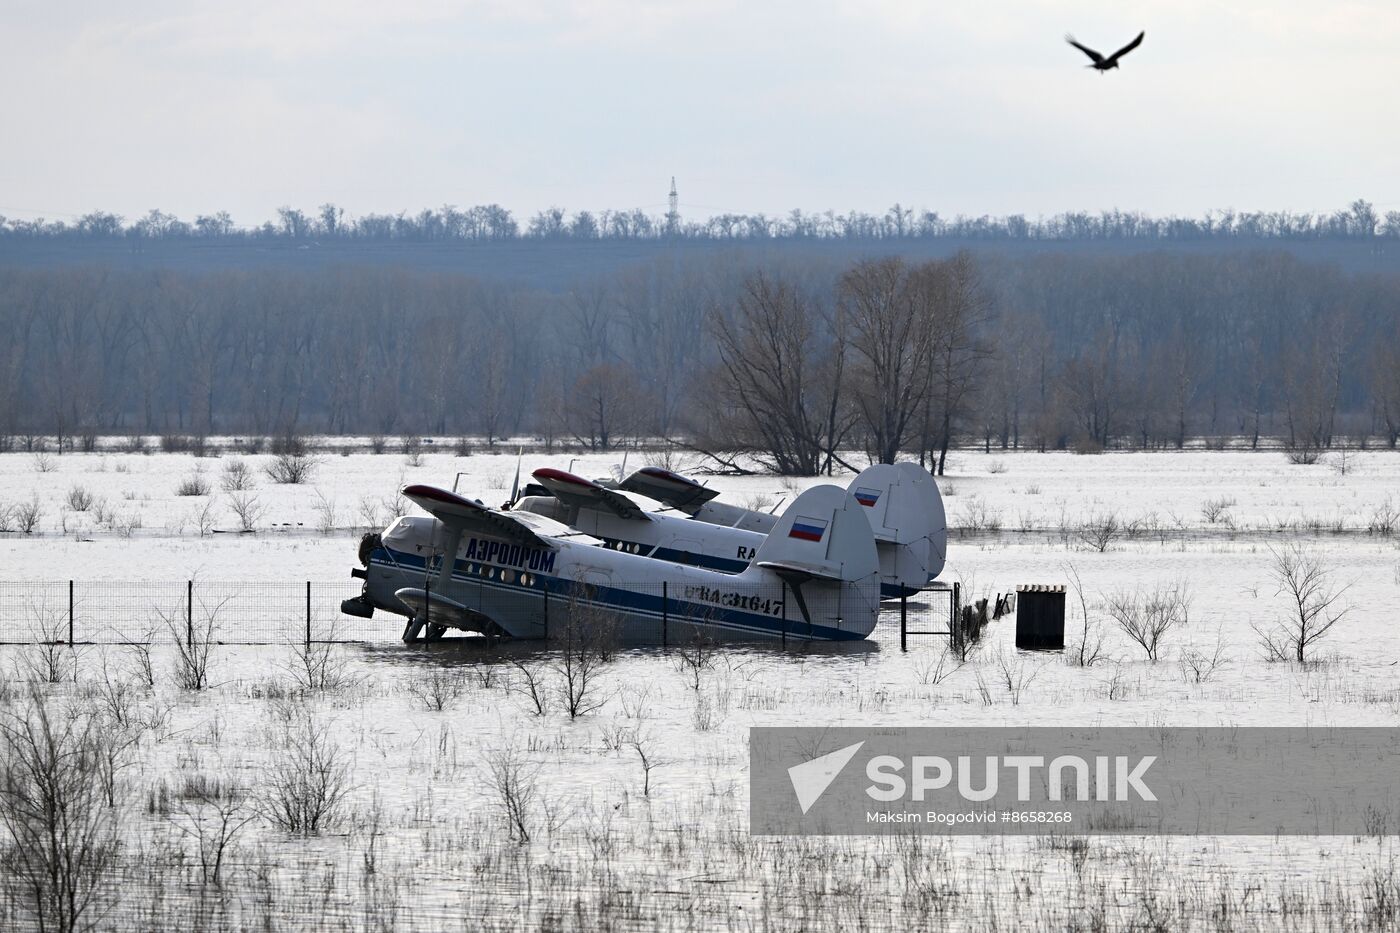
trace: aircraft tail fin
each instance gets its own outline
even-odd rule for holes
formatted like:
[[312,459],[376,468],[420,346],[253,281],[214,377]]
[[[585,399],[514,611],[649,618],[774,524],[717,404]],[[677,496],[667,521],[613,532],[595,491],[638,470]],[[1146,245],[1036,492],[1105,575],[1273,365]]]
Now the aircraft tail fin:
[[818,485],[805,490],[787,509],[759,547],[754,559],[754,565],[783,573],[827,581],[858,582],[873,579],[879,568],[873,531],[854,493],[833,485]]
[[940,574],[945,567],[947,552],[947,520],[943,501],[936,482],[931,473],[918,464],[910,462],[901,462],[896,465],[918,488],[932,519],[928,564],[928,573],[930,582]]
[[874,464],[850,481],[849,489],[861,506],[869,521],[877,543],[881,577],[887,595],[909,595],[923,588],[932,577],[929,571],[935,518],[929,507],[926,490],[901,468],[890,464]]

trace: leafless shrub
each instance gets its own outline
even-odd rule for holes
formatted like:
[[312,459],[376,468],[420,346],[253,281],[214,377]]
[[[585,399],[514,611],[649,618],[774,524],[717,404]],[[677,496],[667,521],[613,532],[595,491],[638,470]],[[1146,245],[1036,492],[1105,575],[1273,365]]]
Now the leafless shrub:
[[988,473],[995,475],[1002,474],[1007,472],[1007,467],[1004,461],[1000,460],[994,460],[989,463],[987,467]]
[[305,437],[292,431],[286,431],[271,438],[269,446],[272,454],[277,455],[287,454],[297,456],[307,455],[310,451],[310,446]]
[[930,652],[923,652],[916,656],[914,664],[916,677],[921,685],[935,686],[941,683],[963,667],[963,663],[948,646],[944,645],[937,655]]
[[1126,674],[1121,664],[1115,664],[1114,669],[1106,682],[1107,692],[1107,698],[1113,701],[1118,701],[1127,699],[1130,693],[1130,685],[1127,679]]
[[385,526],[381,502],[370,496],[361,496],[358,505],[358,512],[361,526],[368,529],[379,529]]
[[0,849],[0,873],[9,896],[22,903],[40,930],[72,931],[97,927],[118,894],[110,876],[119,856],[122,808],[112,806],[102,782],[100,764],[113,740],[99,718],[82,708],[56,715],[41,694],[34,693],[20,714],[0,717],[0,819],[12,843]]
[[510,662],[520,674],[519,678],[510,680],[507,689],[511,692],[518,694],[526,699],[533,714],[541,717],[545,714],[547,690],[544,682],[542,669],[537,666],[528,665],[519,659],[511,658]]
[[343,803],[351,788],[351,772],[344,751],[331,738],[328,726],[314,717],[303,705],[297,705],[274,729],[274,759],[265,772],[256,807],[271,823],[284,831],[301,835],[314,835],[333,826],[340,817]]
[[220,481],[221,488],[225,493],[245,492],[254,488],[256,484],[253,473],[248,467],[247,462],[240,458],[232,458],[224,464]]
[[425,708],[431,711],[441,712],[450,707],[465,691],[465,679],[461,672],[451,668],[435,667],[425,673],[416,673],[405,680],[407,692],[422,703]]
[[329,535],[335,531],[338,519],[338,511],[334,497],[329,498],[319,489],[315,490],[316,501],[313,507],[317,515],[317,528],[324,535]]
[[276,454],[264,468],[264,472],[274,483],[288,485],[299,485],[308,482],[319,464],[319,459],[303,450],[289,450]]
[[155,677],[151,651],[154,642],[161,629],[159,623],[147,625],[144,631],[134,640],[127,643],[126,647],[131,655],[134,671],[140,683],[149,690],[155,687]]
[[1351,610],[1342,600],[1350,586],[1338,588],[1332,583],[1332,572],[1320,557],[1295,542],[1278,550],[1271,549],[1272,559],[1271,572],[1289,606],[1286,615],[1271,626],[1257,624],[1253,626],[1267,660],[1306,662],[1308,653],[1314,644],[1326,636]]
[[644,462],[646,466],[656,467],[680,474],[684,474],[694,469],[696,465],[696,461],[682,444],[669,441],[663,447],[647,454]]
[[139,684],[128,679],[114,674],[104,653],[100,667],[100,678],[95,685],[95,693],[102,716],[114,727],[120,729],[129,729],[137,725],[139,721],[138,710],[141,688]]
[[194,841],[203,883],[220,885],[223,863],[235,847],[238,836],[258,815],[247,792],[244,788],[207,777],[203,780],[187,781],[186,792],[177,795],[166,816],[167,821],[186,837]]
[[1184,681],[1191,683],[1203,683],[1209,681],[1219,669],[1228,663],[1222,634],[1218,633],[1216,641],[1212,649],[1208,650],[1194,647],[1187,648],[1182,651],[1178,660],[1179,667]]
[[1108,613],[1130,639],[1141,646],[1150,661],[1158,661],[1161,642],[1171,629],[1188,624],[1189,618],[1190,594],[1183,583],[1158,586],[1146,594],[1136,591],[1118,593],[1109,599]]
[[24,534],[28,535],[33,534],[38,527],[43,514],[43,510],[37,492],[29,500],[18,503],[13,508],[13,515],[16,526]]
[[217,616],[227,602],[227,597],[212,604],[201,600],[193,607],[198,610],[193,621],[188,616],[190,606],[166,608],[153,607],[153,611],[175,647],[174,672],[177,685],[184,690],[199,691],[209,687],[209,669],[216,644]]
[[369,438],[369,445],[372,454],[379,455],[385,453],[387,446],[387,439],[382,435],[375,434]]
[[1295,465],[1314,465],[1322,461],[1324,452],[1321,447],[1308,441],[1304,441],[1288,447],[1286,456],[1289,463]]
[[217,516],[217,503],[213,497],[208,497],[192,513],[191,517],[201,538],[206,537],[212,533]]
[[33,454],[32,462],[37,473],[49,473],[54,471],[57,465],[53,457],[47,451],[41,450]]
[[1073,588],[1080,606],[1083,625],[1078,644],[1073,646],[1069,658],[1071,663],[1079,667],[1090,667],[1106,659],[1104,648],[1104,634],[1101,626],[1092,621],[1088,610],[1086,593],[1077,568],[1072,564],[1067,564],[1063,567],[1071,580]]
[[688,687],[698,694],[701,688],[703,674],[714,667],[718,646],[715,640],[697,627],[690,638],[684,640],[675,650],[675,661],[677,670],[684,676]]
[[1216,524],[1226,516],[1226,512],[1236,504],[1236,500],[1229,497],[1221,497],[1205,501],[1201,510],[1202,517],[1210,524]]
[[638,731],[627,743],[638,755],[643,772],[643,797],[649,797],[650,787],[650,773],[656,768],[666,763],[657,754],[649,737]]
[[1009,657],[1003,652],[996,656],[999,679],[1006,688],[1013,705],[1018,705],[1024,691],[1040,673],[1040,667],[1028,665],[1024,658],[1016,657]]
[[321,641],[308,641],[304,639],[293,639],[288,646],[290,657],[285,665],[294,683],[302,690],[316,692],[338,690],[352,682],[348,672],[348,663],[340,646],[329,640]]
[[121,446],[122,450],[127,453],[145,453],[147,450],[147,440],[145,436],[140,434],[134,434],[126,437]]
[[1084,520],[1075,530],[1075,537],[1084,546],[1100,553],[1106,552],[1110,546],[1122,533],[1123,529],[1116,512],[1109,512],[1101,514],[1095,514]]
[[1041,485],[1032,483],[1026,486],[1024,491],[1026,495],[1040,495],[1042,491]]
[[591,605],[593,590],[591,585],[576,582],[573,587],[557,656],[553,666],[557,675],[559,699],[572,719],[598,709],[607,699],[597,693],[599,678],[616,644],[618,619],[611,611]]
[[974,495],[969,497],[961,513],[960,529],[965,532],[976,533],[984,531],[995,533],[1001,530],[1002,522],[999,510],[990,508],[980,496]]
[[181,480],[177,486],[176,492],[178,496],[185,497],[208,496],[211,487],[208,479],[201,473],[197,472]]
[[1373,509],[1367,528],[1369,534],[1391,537],[1394,533],[1397,525],[1400,521],[1400,511],[1394,504],[1388,495],[1384,502]]
[[57,684],[66,681],[77,681],[77,656],[72,646],[68,644],[68,620],[64,612],[38,605],[29,605],[30,643],[20,652],[18,662],[21,673],[31,681],[47,684]]
[[0,533],[8,533],[14,531],[14,526],[15,507],[5,502],[0,502]]
[[539,770],[538,766],[530,764],[524,755],[511,745],[487,754],[485,761],[486,765],[485,782],[495,791],[513,838],[522,843],[529,841],[534,805],[538,795],[537,780]]
[[70,510],[77,512],[87,512],[94,506],[95,498],[91,491],[79,485],[73,485],[69,490],[66,497],[66,502]]
[[264,516],[266,509],[261,503],[258,497],[248,492],[238,492],[228,494],[229,505],[239,522],[240,530],[245,533],[254,533],[258,521]]
[[756,493],[748,496],[744,503],[744,508],[754,511],[759,511],[766,512],[774,508],[776,501],[773,496],[763,493]]

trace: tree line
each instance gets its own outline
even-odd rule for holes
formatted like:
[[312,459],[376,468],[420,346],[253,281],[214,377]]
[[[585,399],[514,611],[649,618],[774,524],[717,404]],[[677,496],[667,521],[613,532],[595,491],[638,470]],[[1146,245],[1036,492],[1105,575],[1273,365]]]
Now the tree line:
[[685,220],[676,213],[657,215],[638,209],[569,212],[559,206],[540,211],[522,222],[498,203],[459,208],[454,205],[393,214],[371,213],[350,217],[342,207],[327,202],[312,212],[284,205],[275,218],[250,226],[239,226],[227,211],[198,215],[191,222],[155,208],[133,220],[110,212],[95,211],[66,220],[0,218],[0,240],[125,241],[137,249],[142,242],[192,240],[266,242],[495,242],[519,240],[622,241],[669,239],[707,241],[816,240],[870,241],[947,239],[981,241],[1151,241],[1273,240],[1294,242],[1323,240],[1400,239],[1400,211],[1378,212],[1372,203],[1359,199],[1343,209],[1327,212],[1213,210],[1200,217],[1155,217],[1136,211],[1066,212],[1047,217],[1007,216],[943,216],[935,211],[913,209],[896,203],[883,213],[790,210],[784,214],[719,213],[702,220]]
[[516,434],[599,450],[662,437],[705,454],[714,468],[735,469],[754,460],[781,473],[810,474],[840,467],[857,450],[878,461],[914,454],[941,467],[952,447],[1060,449],[1167,448],[1228,437],[1311,452],[1364,439],[1394,447],[1400,435],[1400,278],[1349,274],[1276,251],[1202,255],[1158,251],[1128,256],[958,254],[927,262],[877,256],[848,263],[804,255],[758,259],[741,251],[667,255],[552,290],[443,272],[376,267],[186,272],[74,266],[0,269],[0,448],[32,447],[56,435],[62,448],[92,446],[97,435],[470,435],[490,444]]

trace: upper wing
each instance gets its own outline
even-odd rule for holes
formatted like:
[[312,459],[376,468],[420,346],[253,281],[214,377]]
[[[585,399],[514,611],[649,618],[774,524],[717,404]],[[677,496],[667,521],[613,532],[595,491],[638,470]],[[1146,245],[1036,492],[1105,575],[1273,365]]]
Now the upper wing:
[[526,522],[509,513],[490,509],[478,502],[430,485],[414,484],[403,488],[402,494],[447,525],[457,525],[468,530],[534,546],[553,548],[555,544],[551,538],[540,535]]
[[708,501],[719,495],[718,491],[710,489],[688,478],[659,467],[645,467],[630,475],[619,484],[619,488],[659,501],[679,510],[692,514]]
[[567,505],[608,511],[624,519],[647,521],[652,520],[647,512],[630,499],[614,490],[607,489],[599,484],[562,470],[547,467],[538,469],[532,474],[551,494]]
[[1145,35],[1145,31],[1143,31],[1133,40],[1128,44],[1114,53],[1110,58],[1110,62],[1116,60],[1136,48],[1143,42]]
[[1104,58],[1100,53],[1077,42],[1072,36],[1067,34],[1065,38],[1067,42],[1091,58],[1096,63],[1104,63]]

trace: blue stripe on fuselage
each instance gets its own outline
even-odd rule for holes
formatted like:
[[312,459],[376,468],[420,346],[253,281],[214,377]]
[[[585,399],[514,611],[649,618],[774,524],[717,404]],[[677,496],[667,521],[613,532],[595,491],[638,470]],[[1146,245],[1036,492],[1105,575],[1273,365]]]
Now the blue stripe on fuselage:
[[[854,632],[821,625],[808,626],[806,622],[710,604],[694,602],[671,596],[664,603],[660,594],[648,594],[608,585],[586,584],[595,592],[592,599],[581,599],[571,591],[574,581],[532,573],[539,585],[526,585],[488,579],[460,570],[467,561],[459,560],[454,563],[453,583],[469,583],[513,593],[544,591],[587,604],[653,617],[659,624],[664,615],[678,623],[698,624],[759,633],[772,636],[805,637],[823,640],[856,640],[866,636]],[[424,557],[381,547],[371,553],[370,562],[391,570],[425,570]]]

